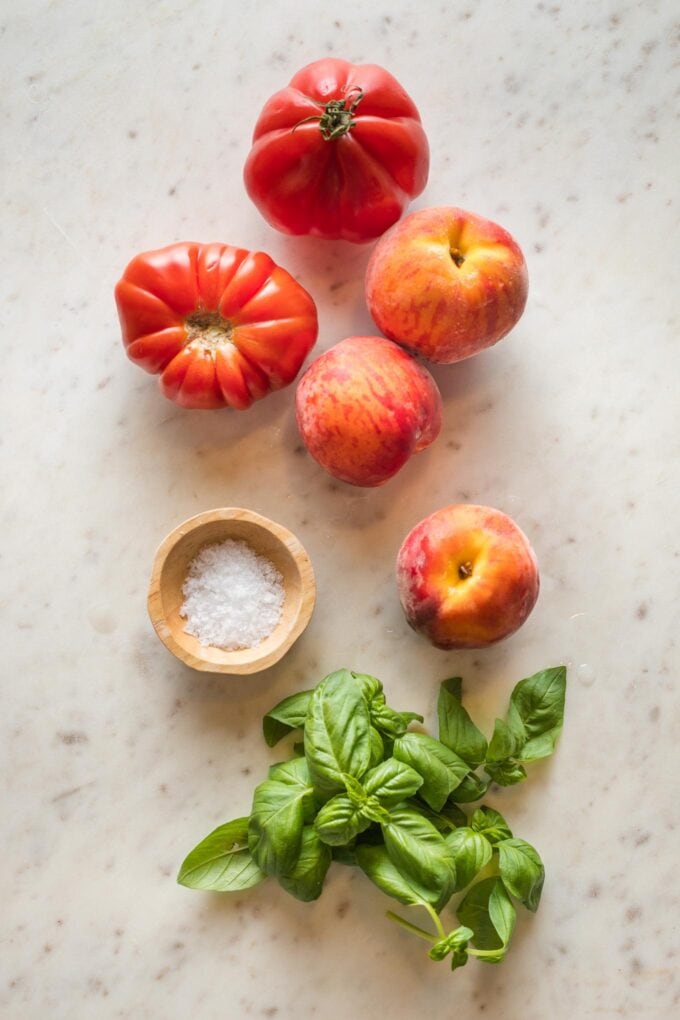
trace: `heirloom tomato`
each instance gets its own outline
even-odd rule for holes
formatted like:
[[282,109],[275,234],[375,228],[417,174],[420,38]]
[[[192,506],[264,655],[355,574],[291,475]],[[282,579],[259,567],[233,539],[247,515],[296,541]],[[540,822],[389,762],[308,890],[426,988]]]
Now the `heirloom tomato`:
[[282,388],[294,380],[319,331],[315,304],[308,292],[265,253],[248,251],[227,245],[184,242],[138,255],[128,265],[114,291],[127,355],[150,373],[160,374],[160,387],[165,396],[184,407],[206,409],[228,406],[243,410],[272,391]]
[[309,234],[324,238],[363,242],[376,238],[398,220],[409,201],[424,190],[429,168],[429,149],[417,109],[403,88],[386,70],[374,64],[357,65],[329,57],[306,66],[294,76],[288,86],[268,99],[254,129],[253,144],[244,168],[245,187],[267,222],[288,234]]

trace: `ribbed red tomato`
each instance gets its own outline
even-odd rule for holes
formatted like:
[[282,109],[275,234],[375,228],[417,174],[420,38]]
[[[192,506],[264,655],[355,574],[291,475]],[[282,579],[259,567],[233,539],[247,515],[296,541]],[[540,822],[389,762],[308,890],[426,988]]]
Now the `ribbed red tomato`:
[[244,176],[247,191],[269,224],[284,232],[361,242],[378,237],[400,217],[408,202],[425,188],[429,166],[429,149],[417,109],[403,88],[386,70],[374,64],[356,65],[329,57],[306,66],[293,77],[288,87],[273,95],[265,105],[255,127],[252,148],[245,165]]
[[160,386],[165,396],[186,408],[210,409],[226,406],[244,410],[259,399],[293,381],[318,335],[316,306],[307,291],[265,253],[248,251],[227,245],[184,242],[140,254],[130,262],[114,291],[127,355],[148,372],[161,375]]

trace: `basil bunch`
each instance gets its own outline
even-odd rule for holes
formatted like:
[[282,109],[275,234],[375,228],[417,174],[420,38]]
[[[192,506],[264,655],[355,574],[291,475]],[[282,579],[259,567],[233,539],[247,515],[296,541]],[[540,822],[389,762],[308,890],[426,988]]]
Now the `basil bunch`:
[[[331,861],[359,867],[381,890],[404,905],[425,908],[434,924],[436,935],[389,911],[387,916],[431,945],[429,957],[437,962],[450,957],[452,970],[464,965],[470,955],[490,964],[500,962],[507,952],[516,917],[513,897],[533,912],[539,905],[545,871],[537,851],[527,842],[514,836],[500,812],[482,804],[469,817],[460,805],[482,799],[490,784],[510,785],[526,779],[525,764],[552,754],[563,722],[567,669],[557,666],[521,681],[513,690],[506,720],[497,719],[489,743],[462,706],[460,677],[442,682],[438,699],[439,740],[408,727],[424,717],[412,712],[398,712],[387,706],[381,683],[375,677],[342,669],[327,676],[315,689],[286,697],[263,718],[263,734],[269,747],[294,730],[303,729],[303,743],[294,745],[295,758],[270,767],[267,779],[256,787],[250,816],[219,826],[188,855],[179,872],[178,882],[193,889],[239,892],[272,875],[294,897],[308,902],[319,897]],[[454,893],[466,891],[456,908],[459,925],[447,933],[439,914]]]

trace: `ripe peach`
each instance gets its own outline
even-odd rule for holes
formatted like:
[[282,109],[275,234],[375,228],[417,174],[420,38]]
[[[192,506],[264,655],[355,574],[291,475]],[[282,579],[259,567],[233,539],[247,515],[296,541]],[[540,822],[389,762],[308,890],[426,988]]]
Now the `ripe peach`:
[[366,299],[373,319],[385,335],[434,362],[451,363],[467,358],[496,343],[512,329],[524,311],[528,288],[527,270],[522,252],[511,236],[500,226],[479,216],[454,207],[436,207],[413,212],[378,240],[369,262],[366,277]]
[[535,604],[539,590],[539,576],[536,558],[528,539],[514,522],[499,510],[477,505],[450,505],[435,512],[416,525],[404,540],[397,557],[397,583],[402,606],[411,627],[428,638],[436,647],[444,649],[481,648],[509,636],[523,624]]
[[441,395],[431,375],[399,346],[382,337],[358,336],[343,340],[316,359],[301,378],[296,392],[296,411],[299,430],[310,454],[334,477],[358,486],[379,486],[395,475],[411,456],[427,447],[438,436],[441,426]]

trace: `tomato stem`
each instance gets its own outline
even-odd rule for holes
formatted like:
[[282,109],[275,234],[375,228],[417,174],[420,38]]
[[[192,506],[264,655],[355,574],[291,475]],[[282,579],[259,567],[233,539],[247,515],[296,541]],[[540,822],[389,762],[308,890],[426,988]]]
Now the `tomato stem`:
[[[314,121],[318,122],[321,134],[325,141],[332,141],[349,132],[353,126],[354,120],[354,114],[358,105],[365,96],[363,89],[355,85],[344,99],[333,99],[323,105],[324,112],[319,115],[311,115],[301,120],[293,127],[293,131],[302,124]],[[350,103],[350,98],[354,92],[358,93]]]

